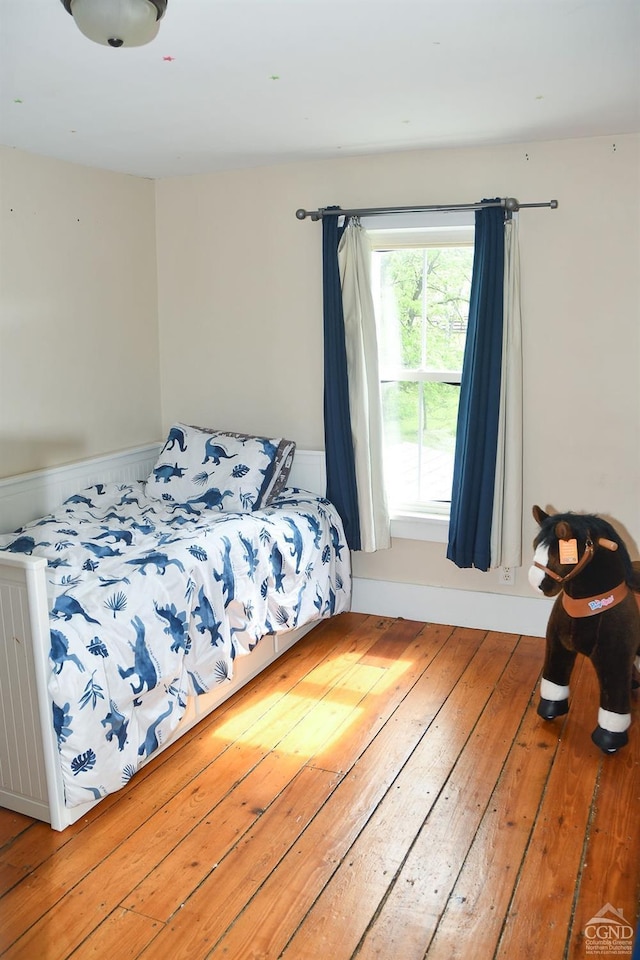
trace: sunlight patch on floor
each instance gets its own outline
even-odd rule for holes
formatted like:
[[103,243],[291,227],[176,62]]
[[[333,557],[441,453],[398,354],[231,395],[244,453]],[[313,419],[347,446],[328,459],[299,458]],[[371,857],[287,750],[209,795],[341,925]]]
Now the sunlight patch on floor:
[[[339,703],[329,694],[321,700],[313,697],[301,697],[291,692],[286,699],[292,710],[299,711],[300,705],[307,708],[305,716],[284,739],[278,742],[276,749],[283,752],[301,754],[310,757],[321,747],[325,746],[347,722],[353,723],[363,711],[352,704]],[[213,735],[232,741],[239,741],[246,745],[262,747],[268,750],[274,749],[273,736],[263,724],[247,729],[246,719],[240,715],[219,726]]]
[[[268,713],[274,711],[273,720],[277,722],[283,709],[297,715],[301,718],[285,738],[277,743],[277,750],[310,758],[321,749],[325,749],[346,732],[362,716],[360,701],[369,694],[381,693],[397,682],[400,676],[413,665],[408,660],[386,661],[384,666],[367,663],[356,663],[348,656],[328,660],[302,680],[284,699],[278,694],[263,699],[260,704],[239,710],[212,731],[213,737],[270,750],[274,748],[273,731],[270,727]],[[337,666],[345,662],[349,670],[336,684]]]
[[263,719],[265,714],[274,709],[283,701],[282,693],[275,693],[266,696],[256,704],[237,711],[232,711],[232,716],[221,724],[215,726],[211,731],[211,735],[215,737],[221,737],[230,741],[245,740],[245,734],[256,724]]

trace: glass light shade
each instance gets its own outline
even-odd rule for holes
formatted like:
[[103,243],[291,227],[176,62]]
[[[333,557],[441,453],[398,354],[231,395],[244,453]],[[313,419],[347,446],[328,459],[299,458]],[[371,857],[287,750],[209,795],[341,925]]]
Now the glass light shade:
[[158,7],[149,0],[71,0],[70,11],[79,29],[85,36],[93,41],[104,45],[129,47],[144,45],[156,37],[159,29]]

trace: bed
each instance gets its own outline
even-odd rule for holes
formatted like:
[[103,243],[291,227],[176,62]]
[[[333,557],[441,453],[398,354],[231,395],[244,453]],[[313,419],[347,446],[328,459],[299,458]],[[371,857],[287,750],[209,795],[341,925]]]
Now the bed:
[[0,523],[12,532],[0,535],[0,693],[3,713],[0,735],[0,805],[44,820],[60,831],[132,779],[145,763],[197,723],[323,619],[350,608],[349,554],[338,512],[323,496],[322,454],[296,450],[290,441],[227,433],[175,423],[162,446],[0,482]]

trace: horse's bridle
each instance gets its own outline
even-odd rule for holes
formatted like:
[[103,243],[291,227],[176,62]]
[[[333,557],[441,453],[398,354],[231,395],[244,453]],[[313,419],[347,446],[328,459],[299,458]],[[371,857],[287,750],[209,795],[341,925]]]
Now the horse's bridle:
[[[585,544],[585,550],[582,556],[576,565],[564,576],[562,576],[549,568],[538,562],[534,561],[533,565],[557,582],[561,584],[574,578],[584,569],[593,558],[595,551],[594,544],[590,537],[587,537]],[[600,538],[597,543],[606,549],[613,551],[618,550],[618,544],[605,538]]]

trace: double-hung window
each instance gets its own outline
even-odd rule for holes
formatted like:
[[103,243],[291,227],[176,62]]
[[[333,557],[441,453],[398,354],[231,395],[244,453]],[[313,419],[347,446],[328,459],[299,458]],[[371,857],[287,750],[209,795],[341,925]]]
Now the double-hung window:
[[450,507],[456,430],[463,357],[466,337],[473,258],[473,220],[466,214],[466,223],[412,227],[366,227],[372,244],[372,284],[377,328],[383,423],[383,454],[386,491],[394,535],[431,539],[445,539]]

